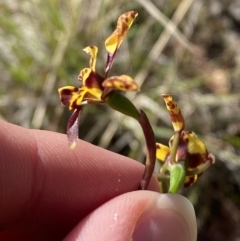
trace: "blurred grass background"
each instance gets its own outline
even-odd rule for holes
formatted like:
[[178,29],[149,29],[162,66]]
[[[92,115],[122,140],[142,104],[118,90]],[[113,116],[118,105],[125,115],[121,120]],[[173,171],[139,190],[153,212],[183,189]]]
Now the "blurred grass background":
[[[196,211],[199,232],[198,240],[210,241],[240,240],[240,83],[239,79],[240,71],[240,0],[181,0],[137,0],[133,1],[119,0],[115,1],[105,0],[68,0],[0,0],[0,118],[27,128],[43,129],[65,133],[67,121],[71,113],[60,105],[57,88],[67,85],[79,85],[77,77],[81,69],[88,66],[89,57],[81,50],[88,45],[95,45],[99,47],[97,66],[99,73],[104,69],[106,58],[104,42],[116,27],[116,21],[121,14],[130,10],[138,11],[139,15],[118,52],[110,74],[129,74],[141,85],[141,92],[128,94],[137,107],[145,110],[153,126],[158,142],[166,144],[173,133],[170,120],[161,96],[164,92],[172,94],[177,101],[186,120],[186,129],[195,131],[205,142],[210,152],[215,154],[217,161],[199,180],[197,184],[182,193],[192,201]],[[103,106],[87,106],[82,114],[80,128],[80,138],[113,151],[143,162],[145,147],[143,136],[135,121]]]

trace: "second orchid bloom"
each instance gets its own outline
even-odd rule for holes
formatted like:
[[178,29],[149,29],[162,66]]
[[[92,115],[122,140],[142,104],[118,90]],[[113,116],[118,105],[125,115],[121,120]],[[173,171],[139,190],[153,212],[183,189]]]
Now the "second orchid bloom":
[[[214,163],[215,159],[212,154],[208,153],[207,149],[205,145],[198,137],[193,131],[184,131],[185,122],[180,110],[170,94],[164,94],[163,97],[167,108],[171,118],[172,124],[174,130],[174,134],[169,143],[169,147],[158,143],[156,144],[157,150],[157,159],[161,162],[162,166],[160,170],[159,179],[162,185],[165,181],[164,177],[169,176],[169,184],[166,191],[173,193],[178,192],[183,186],[188,187],[192,185],[198,178],[210,165]],[[165,187],[163,184],[162,186],[163,190]]]

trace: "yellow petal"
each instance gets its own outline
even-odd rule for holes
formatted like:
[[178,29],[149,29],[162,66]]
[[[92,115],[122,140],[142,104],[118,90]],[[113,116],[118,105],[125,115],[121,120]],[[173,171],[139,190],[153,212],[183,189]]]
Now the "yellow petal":
[[63,105],[69,107],[69,110],[75,109],[76,107],[81,105],[84,97],[87,91],[87,88],[84,86],[80,87],[82,88],[78,88],[71,86],[67,86],[63,87],[58,89],[58,90],[61,101]]
[[66,86],[58,89],[59,95],[61,102],[64,106],[69,107],[70,111],[71,110],[75,108],[75,106],[73,106],[73,100],[75,100],[78,96],[78,88],[77,88],[73,86]]
[[163,97],[170,115],[172,123],[175,132],[176,131],[182,131],[184,129],[185,123],[185,122],[180,110],[177,105],[174,101],[172,96],[168,94],[164,94]]
[[130,76],[126,75],[123,75],[119,76],[114,76],[110,77],[103,81],[102,86],[106,88],[119,90],[124,91],[138,91],[139,89],[138,85],[137,84]]
[[186,176],[184,183],[184,187],[186,188],[191,186],[191,185],[197,181],[198,177],[198,175],[193,175],[195,176]]
[[84,83],[82,84],[85,85],[85,82],[86,80],[89,76],[91,72],[91,69],[89,68],[83,68],[85,69],[81,70],[79,75],[78,78],[80,80]]
[[79,93],[77,98],[75,99],[77,100],[73,100],[73,104],[75,102],[77,106],[81,106],[86,94],[88,90],[85,86],[83,86],[79,88]]
[[163,162],[166,161],[167,158],[170,154],[170,148],[167,146],[163,145],[159,143],[156,143],[156,157],[158,160]]
[[97,88],[88,88],[87,93],[85,95],[84,100],[88,100],[86,101],[91,102],[97,103],[98,102],[102,102],[102,101],[101,97],[103,92],[102,91],[101,89]]
[[107,50],[108,53],[113,54],[114,54],[117,49],[119,48],[127,33],[136,17],[137,17],[138,13],[134,11],[130,11],[125,13],[120,16],[117,22],[117,27],[116,29],[105,42],[105,46]]
[[187,145],[188,153],[191,154],[198,154],[205,155],[207,154],[207,150],[205,145],[198,137],[194,132],[186,131],[185,130],[183,137],[184,141],[188,143]]
[[83,51],[84,51],[89,55],[91,56],[89,63],[90,69],[95,72],[96,61],[98,50],[99,49],[95,46],[89,46],[83,49]]

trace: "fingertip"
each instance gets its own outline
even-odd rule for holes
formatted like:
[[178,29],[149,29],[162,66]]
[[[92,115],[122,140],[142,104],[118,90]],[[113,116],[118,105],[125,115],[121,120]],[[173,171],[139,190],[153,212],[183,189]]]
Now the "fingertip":
[[133,236],[133,241],[142,241],[146,240],[151,241],[157,241],[163,239],[167,241],[172,241],[176,240],[181,241],[195,241],[197,236],[197,227],[195,213],[192,205],[189,200],[181,195],[175,194],[159,194],[155,200],[149,208],[143,212],[137,223]]
[[158,199],[157,205],[163,208],[169,209],[176,213],[176,215],[180,215],[185,221],[189,231],[189,236],[191,241],[195,241],[197,237],[197,225],[195,211],[193,206],[191,202],[185,197],[179,194],[167,194],[160,196],[159,201]]
[[99,241],[112,240],[116,239],[116,237],[120,240],[130,240],[137,220],[149,202],[147,196],[143,195],[148,191],[137,191],[133,192],[127,193],[114,198],[107,202],[91,213],[74,228],[71,232],[63,241],[69,241],[78,240],[87,241],[92,240]]
[[89,215],[80,223],[72,231],[63,241],[82,240],[93,240],[97,241],[110,240],[114,240],[118,237],[118,240],[149,241],[156,241],[160,240],[173,241],[177,240],[192,241],[196,241],[196,221],[194,211],[189,201],[179,195],[160,194],[155,192],[147,191],[138,191],[136,192],[126,193],[109,201],[97,209]]

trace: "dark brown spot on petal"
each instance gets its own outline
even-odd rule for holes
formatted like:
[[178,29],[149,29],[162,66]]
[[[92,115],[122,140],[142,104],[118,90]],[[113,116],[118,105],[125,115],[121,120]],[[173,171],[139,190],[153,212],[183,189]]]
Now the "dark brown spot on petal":
[[188,157],[188,167],[191,169],[197,168],[197,167],[206,162],[207,162],[207,155],[209,154],[203,155],[196,153],[194,154],[189,154]]
[[169,109],[173,109],[177,106],[172,102],[171,101],[168,103],[166,104],[171,108]]
[[135,18],[135,17],[137,13],[138,12],[133,11],[131,12],[130,13],[131,17],[134,18]]
[[71,106],[70,105],[71,100],[73,95],[74,94],[78,92],[78,88],[75,87],[71,89],[62,89],[59,94],[60,94],[60,98],[63,105],[67,107]]
[[89,88],[97,88],[101,90],[103,90],[102,83],[104,80],[104,78],[96,72],[91,71],[88,77],[85,81],[85,86]]
[[128,29],[128,25],[127,24],[123,24],[122,27],[123,32],[125,33]]

